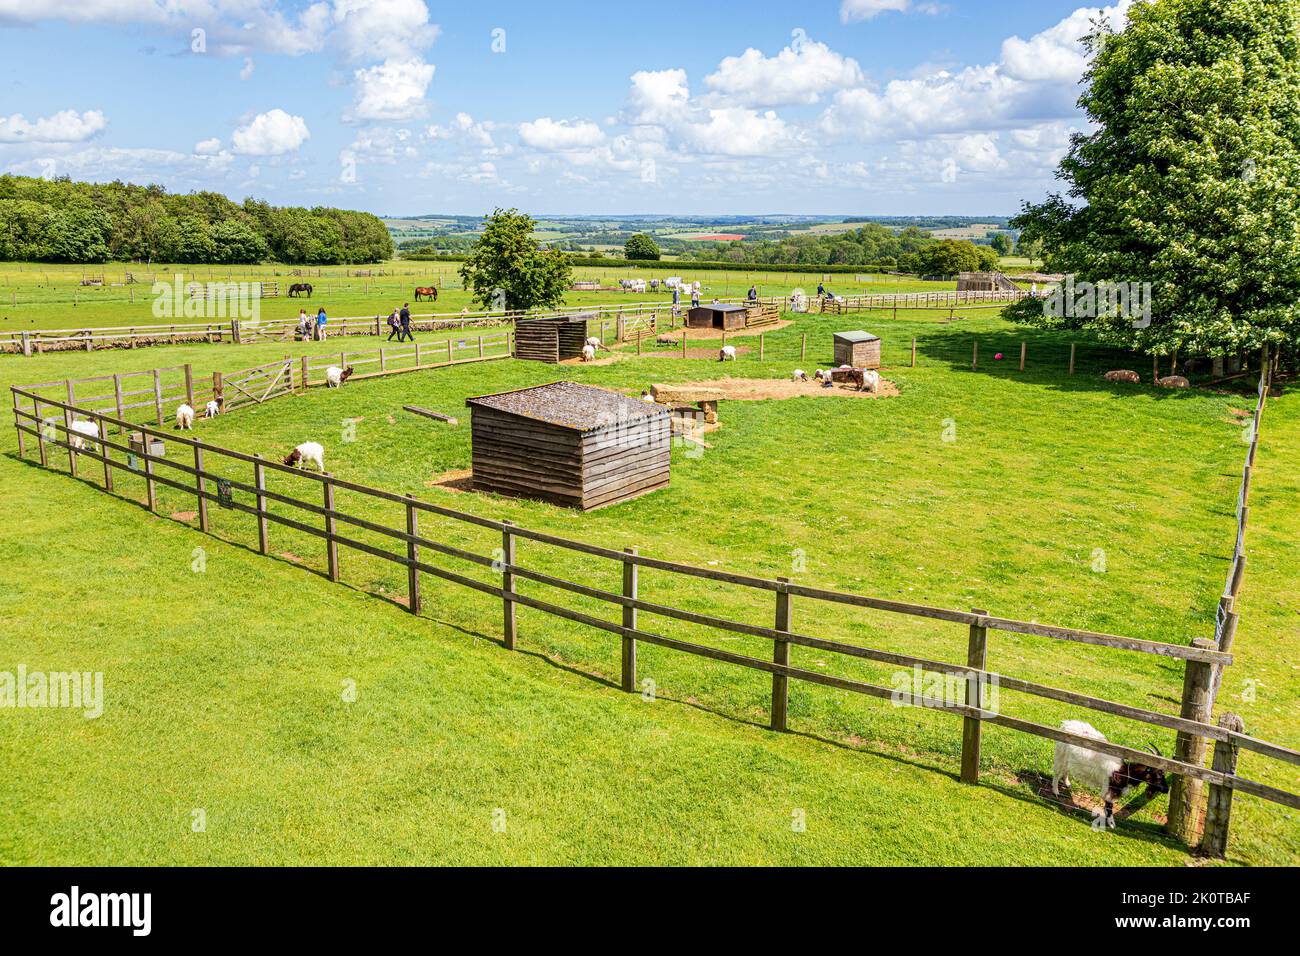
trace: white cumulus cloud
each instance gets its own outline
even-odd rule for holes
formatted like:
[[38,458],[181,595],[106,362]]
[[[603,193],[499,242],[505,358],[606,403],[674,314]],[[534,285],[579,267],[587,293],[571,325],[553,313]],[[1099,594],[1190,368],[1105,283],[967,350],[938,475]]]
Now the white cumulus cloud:
[[277,108],[257,115],[249,122],[235,130],[231,138],[235,154],[265,156],[280,155],[296,151],[311,136],[304,119]]
[[604,138],[604,134],[594,122],[580,120],[554,120],[548,117],[542,117],[534,121],[521,123],[519,132],[521,140],[527,145],[535,148],[549,151],[578,149],[599,144]]
[[356,98],[349,119],[366,120],[402,120],[421,116],[426,108],[425,95],[435,73],[435,66],[417,58],[408,60],[387,60],[382,64],[357,70],[354,75],[356,83]]
[[15,113],[9,116],[0,116],[0,143],[63,143],[82,142],[98,134],[106,128],[107,123],[103,113],[99,110],[80,112],[68,108],[48,116],[29,121],[22,113]]
[[773,57],[767,57],[758,49],[749,48],[742,55],[723,58],[716,72],[705,78],[705,86],[721,100],[732,104],[758,107],[816,103],[823,93],[862,84],[863,74],[857,62],[833,51],[823,43],[809,40],[799,30],[796,40]]

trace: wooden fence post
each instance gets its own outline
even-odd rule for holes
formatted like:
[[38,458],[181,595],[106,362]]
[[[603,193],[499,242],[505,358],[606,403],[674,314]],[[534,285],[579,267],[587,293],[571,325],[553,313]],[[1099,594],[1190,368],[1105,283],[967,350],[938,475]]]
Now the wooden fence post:
[[186,397],[186,402],[192,409],[194,405],[194,394],[192,370],[192,365],[188,363],[183,366],[185,383]]
[[[416,615],[420,614],[422,606],[420,591],[419,571],[415,563],[419,561],[420,552],[418,544],[413,540],[408,540],[407,547],[408,573],[408,608],[411,613]],[[407,534],[412,538],[419,537],[419,521],[414,496],[406,495],[406,518]]]
[[110,457],[110,450],[107,444],[108,429],[103,417],[97,418],[99,436],[101,440],[100,451],[103,457],[104,477],[104,486],[106,491],[114,491],[114,481],[113,468]]
[[43,416],[41,410],[41,404],[39,400],[34,398],[32,403],[33,413],[36,417],[35,426],[37,437],[38,450],[40,461],[43,468],[48,466],[46,445],[45,442],[45,425]]
[[452,364],[454,362],[453,343],[453,339],[449,338],[446,340],[447,350],[447,360],[448,364]]
[[213,390],[214,400],[217,401],[219,408],[224,412],[224,395],[223,376],[220,371],[213,371]]
[[[69,468],[71,476],[76,477],[78,473],[77,453],[72,449],[72,441],[73,433],[70,427],[73,419],[70,409],[64,407],[63,414],[65,427],[64,440],[68,445]],[[75,389],[72,379],[67,379],[65,383],[66,401],[68,405],[75,405],[74,393]]]
[[687,355],[687,340],[688,330],[686,326],[683,327],[682,346],[682,358],[685,359]]
[[162,395],[161,374],[160,370],[156,369],[153,372],[153,378],[154,400],[156,415],[156,423],[160,428],[164,423],[164,415]]
[[911,367],[916,368],[917,340],[913,336],[911,346]]
[[266,489],[264,465],[260,454],[256,454],[254,465],[254,485],[257,492],[256,497],[256,514],[257,518],[259,550],[261,554],[267,555],[269,551],[268,521],[266,517],[266,500],[262,492]]
[[[1167,828],[1168,832],[1189,845],[1194,845],[1203,794],[1203,781],[1176,774],[1171,784]],[[1211,704],[1212,665],[1202,661],[1187,660],[1185,664],[1185,675],[1180,715],[1185,719],[1206,723],[1210,718]],[[1207,743],[1204,738],[1181,731],[1177,734],[1173,759],[1203,767]],[[1192,641],[1192,647],[1209,650],[1215,649],[1214,641],[1204,638],[1197,638]]]
[[973,340],[973,346],[972,369],[974,372],[977,368],[978,362],[978,339]]
[[[622,639],[621,680],[621,688],[627,692],[634,692],[636,684],[636,661],[637,651],[635,638],[625,634]],[[638,597],[638,566],[634,561],[626,559],[623,562],[623,596],[634,599]],[[624,605],[622,613],[622,627],[635,629],[637,625],[637,608]],[[624,550],[628,555],[635,556],[638,550],[632,546]]]
[[204,462],[202,447],[196,444],[193,449],[197,499],[197,507],[200,530],[206,533],[209,529],[207,499],[205,495]]
[[1072,342],[1070,347],[1069,370],[1068,374],[1072,376],[1075,372],[1076,349],[1077,344]]
[[[773,673],[772,681],[771,730],[785,732],[788,726],[788,675]],[[787,588],[788,578],[777,577],[778,587],[776,593],[775,630],[789,632],[791,627],[791,597]],[[774,642],[774,663],[789,667],[790,659],[790,643],[777,638]]]
[[1019,371],[1023,372],[1025,368],[1027,353],[1027,342],[1022,340],[1022,343],[1020,356]]
[[[977,718],[963,717],[963,727],[960,781],[972,784],[978,783],[981,746],[982,721]],[[969,628],[967,664],[971,669],[986,670],[987,650],[987,625],[972,623]],[[968,673],[965,701],[968,706],[982,708],[982,678]],[[972,609],[972,613],[982,617],[988,613],[981,609]]]
[[142,431],[142,435],[145,451],[142,455],[146,480],[147,505],[150,512],[157,512],[157,495],[155,483],[153,479],[153,460],[151,456],[152,436]]
[[11,392],[14,410],[14,422],[16,430],[20,458],[24,458],[26,445],[25,438],[25,433],[22,429],[24,424],[24,420],[19,413],[22,409],[20,400],[18,396],[17,392]]
[[301,358],[301,387],[304,391],[307,389],[309,380],[309,361],[308,357],[305,353]]
[[325,473],[323,487],[323,502],[325,510],[325,526],[327,546],[327,562],[329,578],[334,582],[339,582],[340,576],[338,544],[334,537],[336,532],[336,521],[334,515],[334,486],[331,473]]
[[[1229,835],[1233,788],[1213,783],[1208,788],[1204,830],[1199,850],[1206,855],[1218,858],[1225,857]],[[1215,744],[1212,761],[1212,769],[1229,776],[1235,776],[1238,753],[1238,746],[1232,741],[1218,740]],[[1220,718],[1218,726],[1233,733],[1244,733],[1244,722],[1237,714],[1225,713]]]
[[515,648],[517,635],[516,614],[516,605],[510,596],[515,590],[515,579],[509,568],[515,564],[516,540],[510,528],[514,523],[505,519],[502,535],[502,588],[505,593],[503,600],[503,643],[505,648],[511,650]]

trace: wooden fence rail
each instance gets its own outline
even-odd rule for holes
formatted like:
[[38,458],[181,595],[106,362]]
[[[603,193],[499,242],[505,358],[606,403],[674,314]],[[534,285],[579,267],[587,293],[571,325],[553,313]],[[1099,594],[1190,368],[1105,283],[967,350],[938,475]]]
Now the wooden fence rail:
[[[526,607],[618,636],[624,689],[635,688],[636,642],[643,642],[772,675],[771,723],[778,730],[788,726],[787,694],[790,680],[853,692],[963,718],[963,781],[978,782],[979,728],[985,723],[1159,767],[1185,782],[1187,808],[1176,816],[1196,818],[1204,784],[1210,787],[1215,829],[1207,832],[1207,847],[1219,853],[1226,844],[1232,794],[1239,791],[1300,810],[1300,795],[1237,775],[1235,755],[1239,749],[1300,766],[1300,752],[1245,735],[1238,723],[1211,723],[1205,691],[1212,669],[1230,664],[1232,656],[1204,638],[1185,645],[1148,641],[957,610],[931,607],[700,567],[572,540],[322,474],[290,468],[273,461],[145,426],[140,431],[193,449],[193,463],[139,452],[108,438],[109,428],[129,425],[114,417],[11,386],[20,455],[26,457],[26,439],[35,437],[41,463],[49,466],[48,447],[66,450],[74,474],[78,457],[104,463],[106,490],[111,492],[113,469],[140,472],[112,455],[116,451],[143,461],[150,510],[157,510],[156,485],[198,500],[202,516],[209,502],[255,517],[259,527],[259,550],[267,554],[270,525],[293,529],[323,541],[331,580],[341,579],[341,547],[403,567],[407,573],[410,611],[420,613],[419,575],[429,575],[502,601],[504,647],[513,648],[518,638],[517,608]],[[988,650],[997,632],[1020,633],[1182,661],[1187,679],[1182,710],[1178,717],[1015,678],[987,669]],[[966,665],[952,664],[802,634],[792,620],[792,598],[877,610],[967,627],[970,638]],[[1098,741],[987,709],[981,692],[992,685],[1173,730],[1203,749],[1214,740],[1217,758],[1212,769],[1195,759],[1158,756],[1110,742]],[[642,567],[774,594],[773,626],[769,628],[656,603],[643,597],[636,576]],[[793,647],[806,647],[846,657],[926,670],[956,678],[967,690],[961,702],[912,693],[799,667],[790,661]],[[518,554],[524,540],[554,546],[614,563],[622,569],[622,590],[617,592],[575,582],[529,567]],[[774,653],[765,659],[663,635],[640,624],[639,613],[771,640]],[[422,512],[502,534],[502,550],[491,557],[433,538],[419,526]],[[339,510],[334,496],[341,490],[400,506],[406,519],[400,528]],[[520,580],[594,599],[619,609],[618,623],[518,590]],[[268,472],[320,484],[319,503],[267,488]],[[101,437],[96,446],[72,447],[66,422],[78,414],[98,423]],[[427,562],[423,556],[430,553],[459,559],[495,574],[495,584]],[[339,531],[340,526],[363,529],[393,541],[392,551]],[[208,470],[213,461],[250,469],[249,481]],[[302,512],[303,520],[267,509],[268,500]],[[232,497],[236,491],[254,498],[252,505]],[[1176,831],[1191,843],[1193,830]]]

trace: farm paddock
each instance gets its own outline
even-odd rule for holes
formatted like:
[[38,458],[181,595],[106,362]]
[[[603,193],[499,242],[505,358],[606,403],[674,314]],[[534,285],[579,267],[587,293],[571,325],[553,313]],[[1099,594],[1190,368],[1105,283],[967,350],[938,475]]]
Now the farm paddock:
[[[140,698],[95,751],[79,749],[79,724],[59,725],[40,757],[46,772],[87,762],[109,775],[102,748],[128,755],[153,723],[194,727],[176,757],[145,753],[149,773],[197,780],[195,795],[242,817],[235,832],[212,829],[200,845],[148,791],[99,792],[146,841],[122,845],[126,858],[183,860],[298,859],[444,861],[836,862],[1178,862],[1186,858],[1157,835],[1158,801],[1101,847],[1082,815],[1028,801],[1051,748],[991,729],[985,746],[991,787],[962,788],[946,776],[955,754],[951,720],[824,691],[791,690],[791,735],[769,735],[746,724],[765,721],[766,682],[645,646],[639,663],[656,684],[656,704],[607,692],[580,675],[617,679],[617,642],[521,609],[520,645],[543,656],[505,659],[481,639],[500,607],[466,592],[426,589],[429,622],[302,574],[324,563],[310,537],[276,528],[272,553],[294,555],[279,564],[106,501],[101,492],[7,459],[0,464],[15,493],[36,486],[73,509],[64,517],[45,506],[7,519],[34,553],[77,569],[86,535],[104,536],[107,555],[130,543],[135,573],[77,597],[133,609],[140,623],[101,635],[126,666],[124,691]],[[732,403],[712,449],[697,460],[674,448],[674,486],[656,495],[580,518],[534,502],[485,501],[482,512],[569,536],[749,573],[791,574],[793,549],[804,551],[801,579],[955,607],[978,606],[1167,641],[1204,627],[1202,600],[1221,584],[1215,553],[1239,443],[1227,420],[1241,399],[1215,395],[1118,397],[1115,390],[928,367],[891,370],[904,395],[886,406],[807,401]],[[399,413],[402,402],[453,409],[460,397],[550,380],[555,370],[505,361],[314,392],[200,426],[204,439],[261,453],[319,434],[329,447],[329,468],[348,479],[406,490],[468,458],[467,429],[434,429]],[[795,619],[837,638],[950,660],[964,649],[951,632],[867,613],[821,618],[796,600]],[[1160,661],[1113,658],[1071,647],[1070,666],[1097,695],[1144,704],[1179,693]],[[1234,843],[1245,860],[1294,860],[1295,840],[1278,809],[1244,799],[1236,809]],[[242,708],[176,698],[162,674],[187,666],[206,619],[227,623],[203,645],[223,684],[234,680]],[[581,372],[583,381],[630,390],[657,378],[708,381],[716,364],[642,367],[632,360]],[[222,575],[164,612],[154,600],[178,567],[188,569],[196,541],[215,554]],[[299,810],[249,778],[272,780],[287,793],[315,791],[319,776],[346,764],[349,752],[368,754],[369,774],[330,799],[297,797]],[[33,650],[44,645],[35,604],[55,600],[59,584],[15,580],[14,638]],[[1033,677],[1051,683],[1062,649],[1024,635],[1003,648]],[[347,616],[346,637],[297,633],[267,641],[263,620]],[[393,571],[349,552],[346,580],[381,596],[403,593]],[[545,781],[513,759],[499,728],[515,727],[552,769]],[[1273,740],[1292,732],[1269,709],[1235,701],[1253,731]],[[535,555],[547,570],[581,581],[590,568],[539,545]],[[646,593],[683,607],[700,598],[700,590],[666,579]],[[304,660],[282,692],[266,696],[268,664]],[[1251,665],[1286,687],[1287,665],[1266,646]],[[493,806],[506,806],[514,837],[495,843],[485,821]],[[250,746],[224,768],[208,759],[235,732]],[[247,521],[214,510],[217,534],[246,541]],[[789,833],[791,807],[807,807],[825,832]],[[13,811],[39,814],[44,796],[24,786]],[[1021,711],[1049,723],[1069,709],[1032,701]],[[1288,520],[1261,495],[1261,526],[1285,528]],[[356,710],[337,703],[341,679],[359,680]],[[359,421],[354,443],[329,438],[340,417]],[[1158,453],[1167,470],[1158,489],[1146,489],[1149,461]],[[422,794],[431,784],[443,797],[435,829]],[[1293,587],[1263,559],[1260,586]],[[1279,409],[1270,424],[1285,448],[1291,418]],[[792,365],[786,356],[754,368],[776,379]],[[762,643],[741,637],[716,646],[758,654]],[[663,770],[662,780],[633,786],[646,761]],[[1092,570],[1093,550],[1109,543],[1106,574]],[[67,800],[86,814],[103,813],[68,787]],[[1087,463],[1075,474],[1053,467],[1063,454]],[[942,441],[942,419],[956,416],[958,441]],[[758,603],[733,610],[764,621],[771,609]],[[42,852],[26,835],[15,852],[33,860]],[[815,651],[795,650],[804,667],[825,666]],[[239,837],[251,828],[267,838],[257,851]],[[889,674],[865,663],[852,674],[884,680]],[[802,734],[825,736],[848,745],[842,753]],[[460,544],[491,552],[487,532]],[[1285,535],[1260,543],[1287,557]],[[1157,543],[1142,534],[1155,523],[1168,530]],[[1009,441],[1006,411],[1022,412]],[[1064,516],[1058,528],[1040,518],[1051,509]],[[608,807],[628,807],[614,826]],[[1115,740],[1124,728],[1097,722]],[[394,453],[422,443],[414,459]],[[120,839],[104,829],[96,845]]]

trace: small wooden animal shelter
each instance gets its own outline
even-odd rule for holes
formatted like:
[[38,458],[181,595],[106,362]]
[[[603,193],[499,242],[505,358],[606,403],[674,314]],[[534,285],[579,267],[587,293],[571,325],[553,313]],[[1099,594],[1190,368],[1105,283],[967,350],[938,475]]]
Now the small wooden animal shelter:
[[515,325],[515,358],[540,361],[556,364],[563,360],[579,358],[588,335],[588,321],[595,317],[589,314],[552,316],[530,319],[517,319]]
[[881,362],[881,341],[878,336],[862,331],[834,333],[834,358],[837,365],[848,365],[856,368],[879,369]]
[[586,510],[618,503],[669,485],[671,432],[670,415],[666,408],[593,386],[564,381],[466,399],[471,414],[473,488],[514,497],[526,497]]
[[692,328],[708,328],[729,330],[746,328],[748,309],[742,304],[710,304],[692,308],[687,311],[687,327]]

